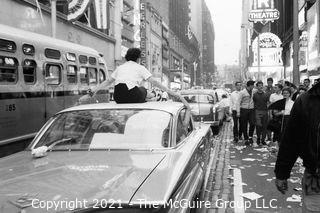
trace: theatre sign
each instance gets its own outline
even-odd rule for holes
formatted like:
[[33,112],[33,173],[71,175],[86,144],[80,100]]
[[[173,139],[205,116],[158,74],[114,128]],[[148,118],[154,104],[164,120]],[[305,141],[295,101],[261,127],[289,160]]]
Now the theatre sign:
[[265,24],[270,21],[273,22],[275,21],[273,20],[278,20],[280,16],[280,12],[276,9],[274,7],[274,0],[253,0],[253,11],[252,9],[249,13],[249,21],[253,22],[255,23],[260,22],[263,24]]

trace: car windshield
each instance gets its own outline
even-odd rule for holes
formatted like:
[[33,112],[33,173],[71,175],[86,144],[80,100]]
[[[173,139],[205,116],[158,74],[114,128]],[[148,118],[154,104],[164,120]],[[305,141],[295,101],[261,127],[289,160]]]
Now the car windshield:
[[189,103],[212,103],[213,101],[213,97],[211,95],[203,94],[191,94],[185,95],[187,94],[183,95],[182,95],[186,100]]
[[67,112],[57,115],[54,119],[52,123],[45,131],[34,147],[49,146],[54,144],[52,150],[75,149],[147,149],[168,147],[171,122],[171,114],[162,111],[154,110],[129,109],[124,110],[112,109],[104,109],[102,110],[88,110]]

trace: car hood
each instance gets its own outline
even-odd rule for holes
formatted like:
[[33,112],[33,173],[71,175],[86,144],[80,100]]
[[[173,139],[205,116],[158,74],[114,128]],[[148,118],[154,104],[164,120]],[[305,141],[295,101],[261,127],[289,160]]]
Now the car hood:
[[[26,206],[26,213],[33,212],[42,212],[45,210],[38,207],[37,201],[61,203],[65,201],[86,201],[88,205],[94,201],[94,199],[119,200],[124,204],[128,204],[130,200],[140,186],[150,174],[164,158],[166,154],[154,153],[147,151],[136,152],[122,151],[76,151],[66,152],[56,151],[49,153],[46,157],[37,159],[32,158],[30,152],[25,151],[0,160],[0,212],[7,212],[5,213],[17,212]],[[62,206],[58,210],[67,210],[66,205]],[[57,209],[51,208],[49,212],[55,212]]]

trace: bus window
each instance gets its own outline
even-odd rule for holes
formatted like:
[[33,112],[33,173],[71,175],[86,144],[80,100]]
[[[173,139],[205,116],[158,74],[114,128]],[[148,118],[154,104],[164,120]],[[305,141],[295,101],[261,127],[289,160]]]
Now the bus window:
[[45,56],[48,58],[59,60],[61,56],[61,55],[60,51],[48,48],[46,48],[45,51]]
[[97,70],[96,68],[88,68],[89,72],[89,83],[92,84],[97,84],[98,78],[97,73],[98,75]]
[[92,57],[89,57],[89,64],[92,65],[96,65],[97,63],[97,62],[96,58]]
[[77,83],[77,67],[74,65],[69,65],[67,71],[67,79],[69,83]]
[[83,84],[88,84],[88,69],[85,67],[80,67],[80,82]]
[[59,65],[53,64],[47,64],[46,66],[45,79],[48,84],[58,85],[60,83],[61,79],[61,67]]
[[84,55],[80,55],[79,58],[79,62],[82,64],[87,64],[88,60],[87,56]]
[[99,83],[101,83],[106,80],[106,76],[103,69],[100,69],[99,72]]
[[13,83],[17,82],[18,77],[17,72],[18,67],[18,63],[17,59],[9,57],[6,57],[0,56],[0,83]]
[[66,59],[69,61],[76,62],[76,55],[73,53],[67,53],[66,55]]
[[24,79],[25,83],[30,84],[34,84],[36,79],[36,69],[37,65],[35,61],[33,60],[26,59],[23,63],[23,71]]
[[0,39],[0,51],[13,52],[17,51],[16,50],[16,46],[15,42],[3,39]]
[[22,48],[23,52],[25,55],[29,55],[33,56],[35,52],[35,49],[33,45],[27,44],[23,44]]

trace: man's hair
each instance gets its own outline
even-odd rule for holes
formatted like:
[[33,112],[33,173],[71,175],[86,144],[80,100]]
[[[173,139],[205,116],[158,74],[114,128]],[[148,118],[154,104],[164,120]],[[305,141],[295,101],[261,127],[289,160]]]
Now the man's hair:
[[262,81],[258,81],[256,84],[256,86],[259,86],[260,84],[263,85],[263,82]]
[[275,84],[275,86],[277,86],[281,91],[283,89],[283,85],[281,84]]
[[268,77],[267,82],[269,81],[273,82],[273,78],[269,78]]
[[290,88],[286,88],[288,87],[282,89],[282,94],[284,91],[288,91],[291,96],[291,92]]
[[224,94],[223,93],[222,98],[227,98],[227,96],[228,95]]
[[292,84],[288,81],[286,81],[285,80],[284,85],[290,87],[291,85]]
[[238,85],[236,84],[241,84],[241,82],[240,81],[236,81],[235,84],[236,87]]
[[250,86],[254,86],[255,81],[251,80],[250,79],[247,83],[248,88]]
[[300,86],[299,88],[299,92],[301,90],[307,91],[307,88],[303,87],[305,86]]
[[304,81],[308,81],[310,84],[310,80],[311,79],[307,78],[305,79],[304,80]]
[[130,48],[129,50],[128,48],[127,54],[126,52],[125,59],[128,61],[137,61],[137,59],[141,57],[141,50],[138,48]]

